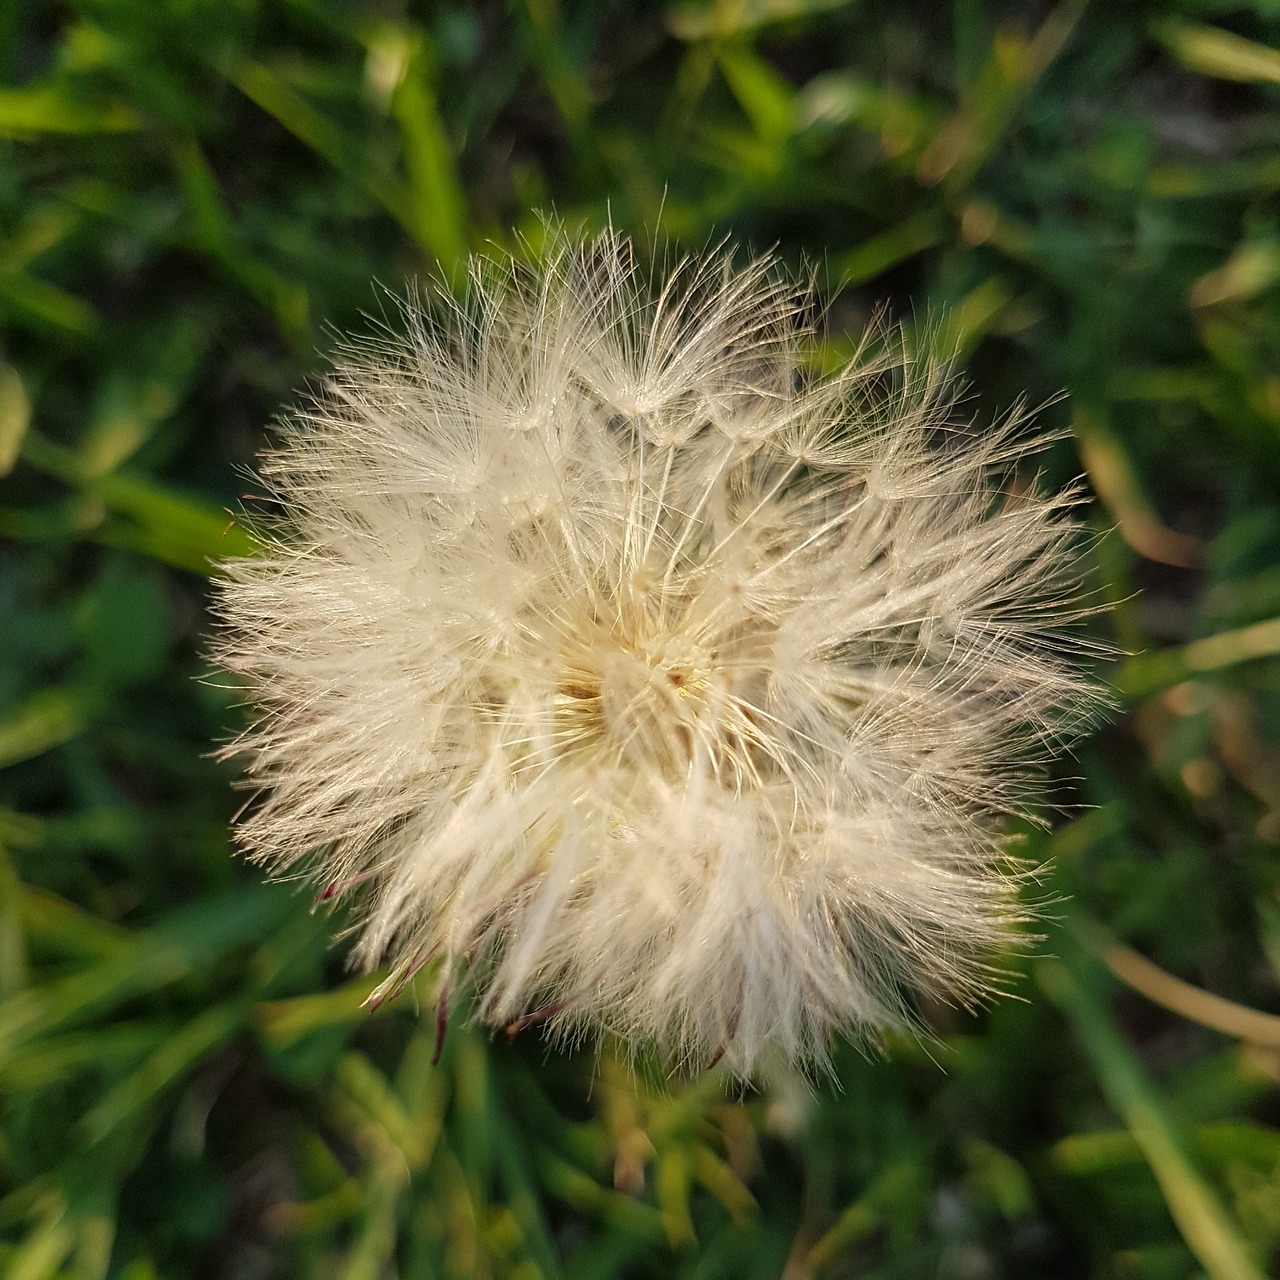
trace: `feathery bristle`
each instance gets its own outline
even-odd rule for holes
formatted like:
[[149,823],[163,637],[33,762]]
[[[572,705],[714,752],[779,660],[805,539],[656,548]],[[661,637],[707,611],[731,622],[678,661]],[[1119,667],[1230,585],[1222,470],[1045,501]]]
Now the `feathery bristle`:
[[304,861],[332,899],[358,893],[361,964],[392,966],[378,998],[393,994],[431,956],[468,969],[484,1019],[501,1027],[535,1014],[564,1035],[607,1030],[693,1068],[720,1058],[742,1077],[769,1061],[821,1062],[831,1036],[906,1022],[913,991],[972,1003],[992,986],[991,958],[1023,916],[998,821],[1028,805],[1028,766],[1072,738],[1099,702],[1067,628],[1082,616],[1077,529],[1063,516],[1076,497],[1003,487],[1028,449],[1016,420],[983,434],[956,423],[946,370],[880,333],[833,377],[807,370],[813,299],[765,258],[739,271],[719,252],[685,263],[653,290],[624,239],[610,233],[582,247],[562,241],[537,264],[478,262],[468,298],[442,315],[411,305],[408,336],[349,350],[318,398],[295,414],[261,472],[288,515],[264,535],[264,555],[225,565],[217,659],[247,680],[258,718],[236,744],[263,794],[238,831],[250,853],[282,871]]

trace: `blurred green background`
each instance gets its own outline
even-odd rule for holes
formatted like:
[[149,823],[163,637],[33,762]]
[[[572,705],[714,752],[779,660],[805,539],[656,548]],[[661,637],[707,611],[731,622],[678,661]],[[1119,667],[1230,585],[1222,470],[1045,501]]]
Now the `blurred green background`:
[[[741,0],[665,5],[578,0],[433,5],[276,0],[13,0],[0,4],[0,1029],[0,1273],[12,1280],[454,1277],[1013,1277],[1258,1280],[1280,1259],[1280,213],[1280,2],[1271,0],[997,3],[993,0]],[[231,854],[234,773],[207,755],[238,723],[232,694],[199,681],[209,563],[248,546],[232,515],[265,430],[343,331],[367,332],[410,278],[455,273],[469,250],[533,237],[552,208],[570,223],[698,248],[720,235],[816,267],[831,304],[831,360],[875,311],[941,323],[988,418],[1025,394],[1065,436],[1044,461],[1049,485],[1088,473],[1098,589],[1114,606],[1096,630],[1131,655],[1110,668],[1121,710],[1058,771],[1052,834],[1027,833],[1057,905],[1037,953],[1015,961],[1014,997],[980,1016],[924,1009],[935,1043],[891,1042],[882,1058],[840,1048],[835,1081],[732,1094],[718,1075],[664,1090],[602,1054],[553,1052],[531,1031],[510,1043],[452,1021],[443,1062],[432,1068],[434,1028],[410,995],[370,1017],[327,917],[297,885],[269,885]]]

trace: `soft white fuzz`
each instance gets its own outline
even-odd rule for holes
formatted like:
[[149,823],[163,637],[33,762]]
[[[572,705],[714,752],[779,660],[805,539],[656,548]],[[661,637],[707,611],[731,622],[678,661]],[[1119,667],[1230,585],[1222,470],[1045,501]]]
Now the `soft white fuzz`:
[[239,828],[246,848],[281,872],[302,863],[332,897],[359,895],[361,964],[391,963],[383,999],[431,959],[474,985],[482,1018],[498,1026],[544,1018],[562,1034],[608,1030],[695,1069],[718,1057],[744,1077],[769,1060],[821,1062],[831,1035],[903,1023],[916,994],[973,1002],[992,987],[990,960],[1022,917],[997,825],[1026,804],[1029,764],[1071,736],[1096,700],[1061,629],[1081,615],[1069,497],[1044,497],[1012,478],[1025,449],[1012,424],[982,433],[956,423],[943,371],[880,332],[835,376],[815,377],[804,363],[814,301],[765,259],[739,271],[719,252],[684,264],[655,284],[636,268],[628,241],[609,234],[583,247],[560,242],[537,264],[478,262],[467,300],[440,314],[411,306],[408,335],[349,351],[317,399],[296,413],[261,471],[286,515],[264,533],[265,554],[226,565],[218,659],[247,680],[258,719],[238,744],[263,795]]

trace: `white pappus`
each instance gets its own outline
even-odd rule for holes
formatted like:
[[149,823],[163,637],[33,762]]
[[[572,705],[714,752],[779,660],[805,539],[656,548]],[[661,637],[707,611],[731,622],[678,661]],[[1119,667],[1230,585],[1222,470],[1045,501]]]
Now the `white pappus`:
[[256,714],[229,753],[244,753],[259,796],[238,827],[245,848],[277,871],[313,874],[329,897],[357,895],[359,963],[390,968],[377,999],[396,993],[429,960],[473,984],[480,1017],[498,1026],[541,1019],[564,1036],[610,1032],[633,1046],[657,1043],[672,1064],[693,1070],[720,1058],[742,1078],[775,1061],[821,1063],[832,1036],[909,1023],[913,992],[972,1004],[993,987],[995,957],[1025,913],[999,826],[1034,796],[1034,764],[1077,734],[1100,700],[1080,665],[1079,531],[1065,515],[1078,494],[1044,495],[1014,474],[1035,443],[1014,419],[984,432],[957,421],[948,371],[881,328],[834,374],[812,371],[814,296],[766,258],[736,269],[723,251],[688,260],[655,282],[621,235],[579,243],[560,235],[537,262],[478,260],[461,303],[406,307],[408,334],[348,348],[322,390],[290,417],[260,470],[283,515],[261,525],[262,555],[223,565],[215,657],[244,680]]

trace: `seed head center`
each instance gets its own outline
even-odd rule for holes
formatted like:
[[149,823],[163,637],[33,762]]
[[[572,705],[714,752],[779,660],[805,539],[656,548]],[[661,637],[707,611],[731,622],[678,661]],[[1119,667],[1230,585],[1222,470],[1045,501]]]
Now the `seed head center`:
[[685,772],[699,738],[716,735],[714,708],[717,664],[715,654],[674,628],[651,619],[632,621],[618,617],[608,627],[596,622],[585,630],[562,659],[557,687],[561,741],[571,751],[590,750],[629,764],[656,768],[664,774]]

